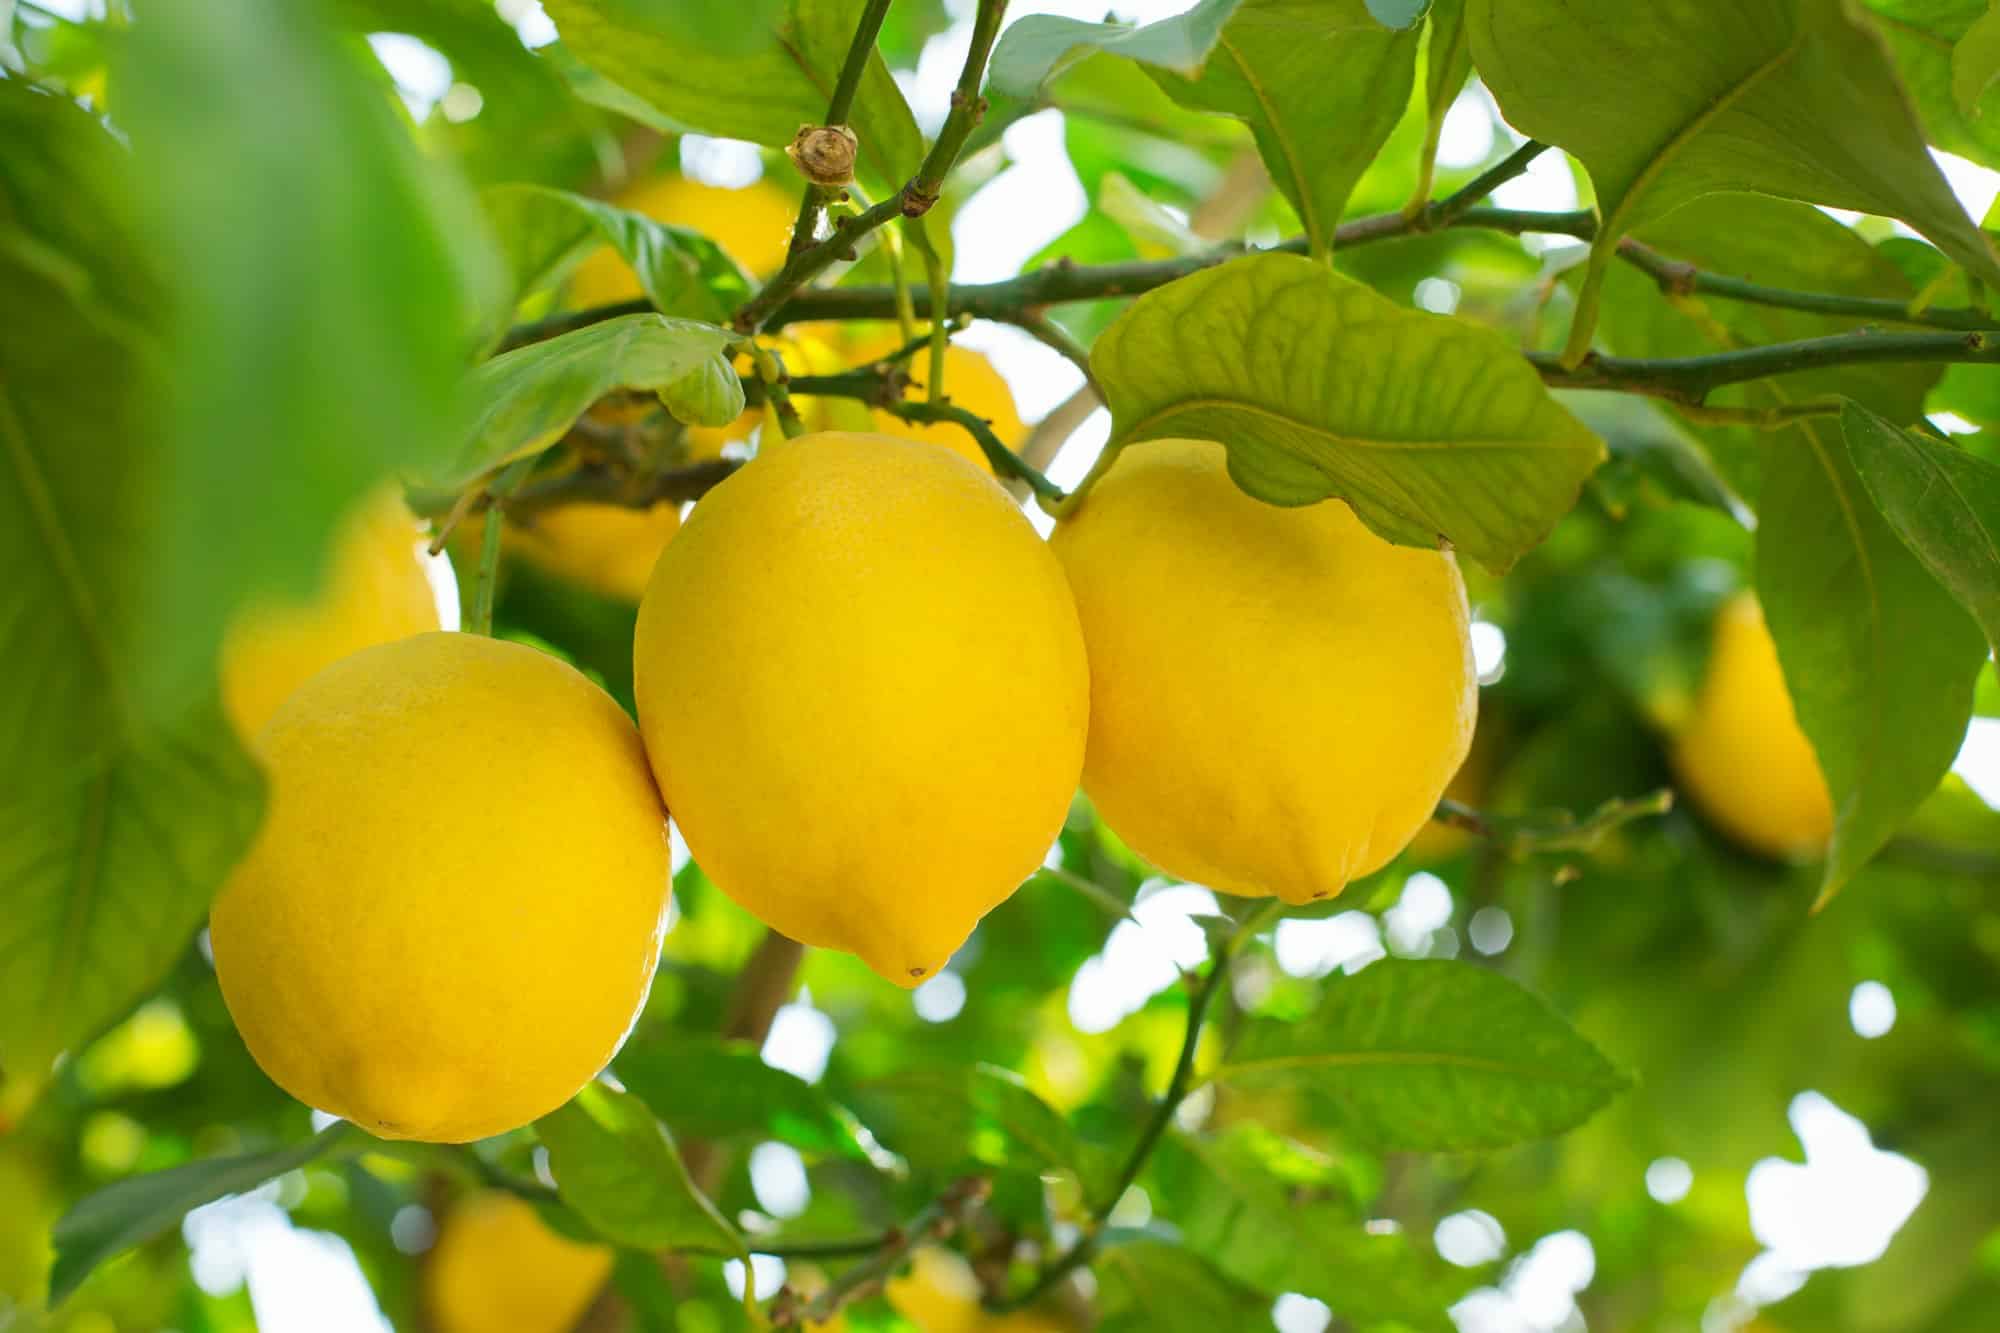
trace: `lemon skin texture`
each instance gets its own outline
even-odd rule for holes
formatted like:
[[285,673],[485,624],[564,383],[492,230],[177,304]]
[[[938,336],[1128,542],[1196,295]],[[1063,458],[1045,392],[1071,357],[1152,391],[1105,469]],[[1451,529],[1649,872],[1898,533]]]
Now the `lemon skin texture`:
[[1284,509],[1253,500],[1228,478],[1221,444],[1165,439],[1127,447],[1050,539],[1074,590],[1092,663],[1092,724],[1083,785],[1103,818],[1135,851],[1168,873],[1237,895],[1278,897],[1295,904],[1327,897],[1393,858],[1421,828],[1468,751],[1474,729],[1477,690],[1463,583],[1450,554],[1391,545],[1367,530],[1338,500]]
[[1706,815],[1735,841],[1766,856],[1783,859],[1815,856],[1824,850],[1834,826],[1832,802],[1813,749],[1797,722],[1776,651],[1754,595],[1744,592],[1725,604],[1715,621],[1709,664],[1688,723],[1675,738],[1669,753],[1680,781]]
[[1064,821],[1084,754],[1089,681],[1082,637],[1063,575],[1025,517],[994,481],[951,452],[895,437],[827,432],[773,445],[703,498],[661,560],[639,611],[635,648],[635,692],[649,759],[690,848],[707,875],[747,910],[787,937],[856,954],[884,978],[911,987],[936,972],[983,917],[1035,870]]
[[[777,272],[786,258],[798,206],[797,198],[762,180],[740,190],[713,186],[678,175],[662,175],[627,188],[612,200],[619,207],[698,232],[713,240],[752,277],[765,278]],[[589,306],[634,300],[644,295],[635,274],[617,251],[605,245],[581,262],[569,282],[571,304]]]
[[304,604],[254,606],[235,618],[226,633],[220,667],[224,708],[240,736],[248,740],[300,684],[324,667],[360,649],[442,627],[434,590],[426,573],[417,523],[393,488],[370,495],[342,523],[331,546],[320,591]]
[[579,1243],[548,1228],[528,1202],[502,1192],[485,1192],[469,1196],[446,1216],[423,1270],[422,1287],[433,1333],[568,1333],[612,1272],[615,1257],[609,1247]]
[[637,603],[661,551],[680,528],[680,505],[666,502],[643,510],[613,504],[579,503],[553,507],[536,513],[531,522],[508,522],[503,533],[513,553],[555,574],[609,598]]
[[566,663],[521,645],[463,633],[431,633],[364,650],[319,673],[281,706],[256,741],[271,782],[266,821],[249,855],[216,898],[210,938],[224,1000],[253,1057],[276,1083],[299,1100],[385,1137],[461,1143],[515,1128],[561,1105],[610,1059],[641,1006],[657,957],[670,873],[665,815],[635,729],[613,700]]

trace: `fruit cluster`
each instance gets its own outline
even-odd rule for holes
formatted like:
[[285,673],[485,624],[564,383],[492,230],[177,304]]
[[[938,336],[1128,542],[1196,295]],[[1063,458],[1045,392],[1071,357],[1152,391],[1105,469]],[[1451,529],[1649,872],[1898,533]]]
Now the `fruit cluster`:
[[[701,501],[661,554],[639,606],[635,640],[636,728],[609,696],[562,661],[522,644],[385,620],[373,647],[316,631],[306,610],[257,617],[234,642],[227,677],[290,690],[265,721],[246,702],[236,710],[271,778],[270,810],[256,846],[214,904],[211,940],[225,997],[251,1051],[281,1087],[384,1136],[460,1142],[504,1131],[554,1109],[608,1061],[640,1007],[656,960],[669,888],[668,810],[712,881],[775,930],[812,945],[851,951],[898,985],[919,985],[1043,861],[1080,783],[1113,828],[1163,871],[1241,895],[1319,900],[1395,857],[1422,826],[1471,743],[1476,699],[1464,589],[1450,554],[1388,545],[1337,502],[1280,510],[1239,492],[1216,443],[1162,440],[1128,447],[1046,544],[992,476],[954,451],[906,437],[831,431],[771,445]],[[346,563],[378,568],[367,581],[337,575],[319,620],[353,625],[416,594],[414,531],[378,516],[347,537]],[[406,595],[389,597],[384,541],[402,550]],[[338,659],[297,683],[313,652]]]

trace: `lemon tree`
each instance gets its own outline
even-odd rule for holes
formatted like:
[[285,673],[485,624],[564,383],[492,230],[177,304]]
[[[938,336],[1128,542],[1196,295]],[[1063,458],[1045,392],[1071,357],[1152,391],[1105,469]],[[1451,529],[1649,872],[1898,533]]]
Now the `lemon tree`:
[[0,4],[0,1266],[0,1328],[287,1329],[307,1311],[345,1327],[843,1333],[1841,1329],[1949,1333],[1991,1325],[2000,1165],[1990,1134],[2000,858],[2000,399],[1993,15],[1975,0],[1704,0],[1627,8],[1538,0],[1209,0],[1092,9],[973,0],[134,1]]

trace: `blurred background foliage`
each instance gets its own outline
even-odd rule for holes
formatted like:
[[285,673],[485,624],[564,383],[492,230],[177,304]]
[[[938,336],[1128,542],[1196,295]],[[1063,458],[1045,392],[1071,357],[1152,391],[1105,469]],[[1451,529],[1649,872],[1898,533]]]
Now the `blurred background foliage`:
[[[1266,1205],[1208,1187],[1165,1149],[1113,1220],[1141,1232],[1096,1274],[1104,1328],[1215,1328],[1434,1327],[1454,1300],[1461,1328],[1978,1330],[2000,1309],[2000,819],[1990,763],[1983,796],[1953,776],[1839,899],[1811,916],[1814,875],[1741,852],[1688,807],[1616,831],[1594,853],[1514,859],[1444,828],[1324,911],[1287,920],[1248,946],[1218,1004],[1220,1038],[1257,1019],[1298,1023],[1370,957],[1454,957],[1501,971],[1552,1002],[1636,1081],[1631,1092],[1572,1134],[1502,1152],[1424,1156],[1373,1152],[1343,1137],[1308,1099],[1208,1087],[1182,1111],[1288,1202],[1400,1245],[1398,1278],[1355,1285],[1381,1308],[1343,1303],[1338,1254],[1313,1255],[1331,1289],[1269,1291],[1240,1250],[1288,1243]],[[715,1198],[725,1216],[798,1240],[853,1238],[900,1224],[967,1171],[993,1178],[992,1203],[959,1246],[979,1266],[1017,1236],[1058,1234],[1142,1121],[1179,1048],[1189,999],[1175,972],[1201,958],[1206,893],[1154,878],[1079,801],[1048,868],[984,921],[947,973],[909,996],[842,954],[813,952],[761,1055],[713,1039],[762,928],[685,863],[658,980],[615,1071],[679,1133],[717,1144]],[[439,1229],[473,1192],[547,1173],[526,1132],[463,1153],[387,1147],[298,1169],[101,1267],[56,1314],[40,1312],[55,1216],[104,1183],[207,1157],[299,1142],[309,1114],[264,1079],[235,1035],[199,939],[152,996],[79,1050],[0,1143],[0,1328],[66,1331],[358,1327],[333,1314],[425,1328],[424,1277]],[[1490,812],[1589,808],[1672,784],[1663,741],[1699,683],[1711,616],[1746,581],[1751,539],[1732,505],[1755,494],[1755,445],[1629,400],[1572,399],[1613,451],[1576,510],[1504,581],[1466,570],[1485,640],[1479,743],[1453,794]],[[260,61],[290,114],[230,142],[295,159],[297,217],[337,199],[389,230],[399,215],[350,198],[348,143],[298,143],[291,131],[329,104],[384,121],[473,186],[527,182],[614,199],[638,180],[747,162],[791,192],[783,157],[676,137],[629,117],[565,55],[536,5],[510,0],[338,0],[337,41],[272,45],[188,59],[222,77]],[[1233,235],[1268,241],[1300,230],[1284,198],[1260,184],[1244,126],[1181,108],[1132,65],[1094,56],[1066,70],[1031,106],[1000,97],[940,215],[965,217],[1028,150],[1062,153],[1084,200],[1076,221],[1016,264],[1157,259]],[[1487,231],[1445,231],[1341,253],[1340,268],[1401,303],[1443,307],[1546,348],[1565,328],[1573,255]],[[138,33],[119,3],[0,3],[6,69],[109,117],[180,93],[120,77]],[[1756,228],[1736,198],[1646,239],[1729,248],[1799,226],[1825,247],[1787,246],[1801,286],[1857,263],[1886,294],[1924,290],[1943,269],[1935,250],[1869,219],[1847,229],[1799,206],[1760,201]],[[631,605],[513,559],[503,564],[495,627],[574,661],[631,707]],[[240,460],[283,455],[288,414],[368,382],[379,323],[350,310],[323,337],[324,392],[233,402]],[[716,1264],[661,1271],[629,1260],[616,1273],[637,1324],[692,1333],[745,1326]],[[1999,460],[2000,374],[1905,372],[1895,391],[1973,431],[1959,442]],[[1618,270],[1606,299],[1605,334],[1620,351],[1668,355],[1699,338],[1638,274]],[[956,5],[900,0],[883,28],[882,55],[906,81],[951,77]],[[1426,124],[1421,79],[1408,113],[1353,193],[1350,216],[1393,211],[1411,197]],[[1459,149],[1439,166],[1437,193],[1462,185],[1512,146],[1476,87],[1459,101]],[[314,430],[420,432],[443,398],[340,407]],[[476,272],[415,292],[407,309],[436,320],[479,300]],[[296,293],[244,294],[235,343],[298,330],[272,311]],[[1879,1174],[1884,1151],[1921,1167],[1921,1199],[1905,1223]],[[1054,318],[1087,343],[1119,308],[1107,301],[1057,307]],[[1813,318],[1744,307],[1763,341],[1815,332]],[[281,86],[314,70],[364,101],[285,99]],[[1950,147],[1993,165],[1989,118],[1955,124]],[[472,270],[485,244],[475,217],[461,234],[384,244],[448,246]],[[366,468],[298,479],[330,513]],[[1045,1105],[1074,1140],[1058,1153],[1021,1135]],[[1034,415],[1053,404],[1025,378],[1038,363],[995,355]],[[381,155],[371,179],[421,193],[428,175]],[[2000,727],[2000,685],[1988,664],[1977,697],[1985,735]],[[204,112],[255,121],[272,110],[232,89]],[[854,1329],[907,1327],[879,1298],[848,1313]],[[348,1256],[368,1284],[358,1317],[339,1301]],[[1792,1193],[1753,1214],[1754,1184],[1789,1172]],[[208,123],[189,113],[179,151],[214,154]],[[324,283],[339,286],[344,255],[319,253]],[[1920,20],[1903,16],[1889,31],[1904,50]],[[721,240],[726,219],[676,218]],[[166,220],[206,226],[198,199]],[[256,6],[215,10],[215,34]],[[270,196],[235,190],[237,218]],[[407,463],[394,437],[365,446]]]

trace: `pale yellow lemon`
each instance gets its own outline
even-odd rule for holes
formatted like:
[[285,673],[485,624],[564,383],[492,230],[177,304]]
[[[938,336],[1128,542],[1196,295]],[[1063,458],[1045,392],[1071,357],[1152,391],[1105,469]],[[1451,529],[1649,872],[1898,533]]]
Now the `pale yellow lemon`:
[[515,1128],[559,1106],[609,1061],[641,1005],[656,961],[670,875],[665,815],[634,726],[608,695],[558,658],[518,644],[462,633],[429,633],[366,649],[318,673],[281,705],[256,741],[272,785],[264,828],[213,906],[210,937],[222,992],[241,1035],[264,1072],[296,1098],[387,1138],[464,1142]]
[[[621,207],[710,237],[753,278],[773,275],[784,263],[797,213],[798,197],[762,180],[740,189],[713,186],[678,175],[663,175],[634,184],[611,201]],[[589,306],[634,300],[644,294],[631,267],[608,245],[592,253],[579,266],[570,280],[570,298],[574,305]]]
[[392,487],[369,495],[342,523],[331,546],[318,592],[304,604],[255,606],[234,619],[227,632],[219,666],[225,711],[241,736],[251,738],[291,692],[323,667],[362,648],[441,628],[435,593],[425,568],[418,525]]
[[981,1291],[971,1267],[956,1254],[932,1246],[915,1251],[910,1269],[886,1282],[884,1296],[895,1311],[922,1333],[1066,1333],[1069,1325],[1039,1310],[1029,1309],[998,1314],[985,1311],[981,1305]]
[[710,878],[747,910],[793,939],[855,953],[885,978],[912,987],[937,971],[980,920],[1035,870],[1064,821],[1083,756],[1089,683],[1081,632],[1063,575],[1029,523],[996,482],[951,452],[884,435],[823,433],[773,445],[703,498],[661,559],[640,608],[635,645],[635,689],[649,760],[691,850]]
[[1680,782],[1706,815],[1733,838],[1760,853],[1779,858],[1810,856],[1822,851],[1832,832],[1834,817],[1830,796],[1810,742],[1799,727],[1775,648],[1754,595],[1745,592],[1728,602],[1717,616],[1706,673],[1688,724],[1677,734],[1669,751]]
[[568,1333],[610,1276],[615,1256],[609,1247],[575,1241],[552,1230],[524,1199],[493,1190],[470,1196],[448,1213],[422,1269],[422,1290],[433,1333]]
[[1463,583],[1450,554],[1393,545],[1370,533],[1339,500],[1283,509],[1250,498],[1228,478],[1221,444],[1169,439],[1128,446],[1051,538],[1074,591],[1090,655],[1093,711],[1084,786],[1105,821],[1138,853],[1171,874],[1231,893],[1303,903],[1328,896],[1395,857],[1420,829],[1469,750],[1477,695]]
[[610,598],[637,602],[661,552],[679,529],[680,505],[668,501],[643,510],[609,503],[573,503],[540,510],[527,519],[507,522],[504,534],[509,551],[539,566]]

